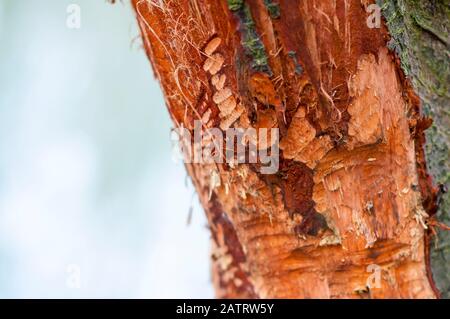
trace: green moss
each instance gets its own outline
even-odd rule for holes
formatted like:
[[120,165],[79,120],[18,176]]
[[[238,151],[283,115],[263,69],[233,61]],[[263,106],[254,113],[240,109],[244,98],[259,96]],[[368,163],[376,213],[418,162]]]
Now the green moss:
[[243,1],[239,9],[234,11],[240,21],[241,42],[246,54],[251,60],[251,67],[255,70],[267,73],[267,74],[272,75],[272,72],[268,63],[268,60],[265,48],[256,29],[256,26],[253,19],[249,6]]
[[236,11],[240,10],[243,6],[244,2],[244,0],[227,0],[228,6],[231,11]]
[[295,67],[295,72],[297,75],[301,75],[303,73],[303,69],[299,62],[298,63],[297,55],[295,51],[289,51],[288,54],[289,57],[293,59]]
[[266,6],[270,16],[273,19],[278,19],[280,16],[280,8],[278,3],[273,3],[272,0],[264,0],[264,3]]
[[[450,8],[448,0],[425,1],[419,0],[378,0],[392,38],[389,44],[389,48],[397,53],[401,61],[401,66],[421,98],[424,114],[433,117],[434,125],[426,133],[427,143],[426,148],[427,166],[436,184],[450,184],[450,116],[448,108],[450,104],[450,73],[449,44],[450,40],[448,22],[450,18]],[[431,262],[435,281],[444,298],[450,298],[450,232],[438,231],[436,245],[432,243]],[[450,224],[450,194],[443,195],[437,217],[442,222]]]

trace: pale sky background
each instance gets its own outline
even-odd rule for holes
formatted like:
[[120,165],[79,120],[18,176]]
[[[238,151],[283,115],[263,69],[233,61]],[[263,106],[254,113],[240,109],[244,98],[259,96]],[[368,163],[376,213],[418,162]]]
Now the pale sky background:
[[[213,298],[210,279],[209,236],[204,215],[191,185],[185,185],[186,175],[183,165],[171,160],[170,121],[160,90],[140,43],[135,18],[127,0],[112,6],[103,0],[0,0],[0,298]],[[73,2],[81,7],[81,29],[68,29],[66,7]],[[191,201],[194,205],[192,224],[188,227],[186,223]]]

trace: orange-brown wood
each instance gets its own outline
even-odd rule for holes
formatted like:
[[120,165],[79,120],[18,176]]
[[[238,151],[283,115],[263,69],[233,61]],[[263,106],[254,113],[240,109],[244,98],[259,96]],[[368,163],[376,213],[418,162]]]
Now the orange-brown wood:
[[[384,26],[374,29],[368,28],[366,8],[370,1],[348,0],[320,1],[281,0],[272,2],[280,14],[272,14],[264,0],[242,0],[249,11],[230,10],[226,0],[133,0],[146,51],[165,95],[167,107],[175,125],[194,129],[194,120],[201,120],[204,127],[216,127],[225,130],[230,127],[280,128],[280,171],[266,176],[258,172],[259,164],[186,164],[207,215],[212,234],[213,279],[218,297],[265,298],[435,298],[436,293],[427,275],[424,232],[428,215],[422,204],[426,195],[422,192],[423,174],[419,174],[417,162],[423,161],[416,137],[422,132],[413,133],[418,117],[418,105],[393,56],[385,46],[389,36]],[[265,60],[246,49],[249,34],[262,43]],[[252,19],[255,32],[247,34],[244,17]],[[258,145],[265,149],[271,145]]]

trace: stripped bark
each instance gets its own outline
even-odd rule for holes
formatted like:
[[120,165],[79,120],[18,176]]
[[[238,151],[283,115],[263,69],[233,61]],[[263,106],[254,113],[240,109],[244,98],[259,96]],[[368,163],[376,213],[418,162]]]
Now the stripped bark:
[[[259,172],[260,164],[185,164],[207,214],[212,235],[213,278],[217,297],[270,298],[435,298],[438,293],[431,278],[427,260],[428,245],[424,237],[428,213],[435,208],[436,193],[424,165],[424,130],[429,122],[421,116],[420,102],[404,76],[397,58],[386,46],[390,37],[386,27],[369,29],[366,8],[372,1],[348,0],[325,1],[269,0],[133,0],[146,50],[164,92],[170,115],[175,125],[193,129],[194,120],[201,120],[204,127],[280,128],[280,171],[267,176]],[[376,275],[380,275],[379,285],[371,284]]]

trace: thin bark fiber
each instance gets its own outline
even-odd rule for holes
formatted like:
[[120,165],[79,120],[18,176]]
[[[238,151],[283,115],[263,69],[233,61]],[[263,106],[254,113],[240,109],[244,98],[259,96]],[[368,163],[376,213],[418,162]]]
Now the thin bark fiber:
[[259,173],[260,164],[186,164],[208,218],[212,236],[213,280],[218,298],[434,298],[438,296],[429,267],[427,223],[430,214],[436,210],[436,191],[427,172],[424,149],[424,131],[430,123],[421,116],[420,102],[405,77],[396,55],[388,49],[389,32],[384,23],[378,28],[368,28],[367,0],[227,0],[133,0],[146,50],[164,92],[170,115],[175,125],[193,129],[194,120],[201,120],[204,127],[278,128],[280,133],[280,159],[278,173],[266,175]]

